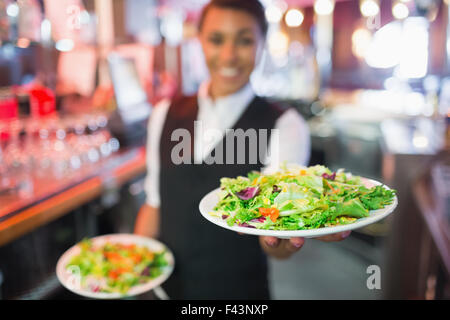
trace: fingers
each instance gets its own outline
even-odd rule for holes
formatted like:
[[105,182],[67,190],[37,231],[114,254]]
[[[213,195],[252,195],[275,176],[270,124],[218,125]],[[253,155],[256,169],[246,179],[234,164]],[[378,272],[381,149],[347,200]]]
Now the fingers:
[[301,249],[305,242],[304,238],[297,237],[289,239],[282,239],[274,237],[263,237],[263,240],[268,247],[273,248],[283,247],[285,249],[290,252],[295,252]]
[[[267,246],[271,248],[277,248],[282,244],[284,248],[291,252],[295,252],[299,250],[305,244],[305,239],[300,237],[295,237],[288,240],[269,236],[261,237]],[[311,239],[320,240],[326,242],[334,242],[341,241],[345,239],[350,236],[351,232],[350,230],[339,233],[332,234],[324,236],[313,238]]]
[[266,237],[262,237],[266,245],[271,248],[277,248],[279,245],[281,241],[281,239],[275,237],[265,236]]
[[346,232],[337,233],[324,236],[315,238],[314,239],[323,241],[328,242],[332,242],[341,241],[347,238],[351,233],[351,231],[344,231]]
[[304,238],[297,237],[295,238],[291,238],[288,242],[287,240],[285,245],[287,250],[291,252],[296,252],[301,249],[305,242]]

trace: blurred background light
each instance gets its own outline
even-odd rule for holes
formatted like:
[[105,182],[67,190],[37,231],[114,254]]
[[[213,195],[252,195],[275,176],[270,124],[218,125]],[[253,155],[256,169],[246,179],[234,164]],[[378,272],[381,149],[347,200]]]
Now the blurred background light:
[[387,24],[374,33],[373,39],[368,47],[365,55],[365,59],[368,65],[374,68],[391,68],[399,64],[400,58],[400,46],[402,35],[402,25],[397,21]]
[[316,0],[314,4],[314,11],[319,15],[328,15],[332,13],[334,9],[334,0]]
[[26,38],[19,38],[17,41],[17,47],[22,48],[27,48],[30,44],[30,40]]
[[16,3],[12,3],[8,5],[6,11],[7,15],[11,17],[17,17],[19,13],[19,7]]
[[183,24],[185,17],[182,11],[173,9],[169,10],[167,9],[164,13],[161,18],[161,22],[160,29],[161,33],[165,38],[168,45],[173,46],[177,46],[182,42],[183,38]]
[[419,116],[424,109],[425,103],[425,99],[423,95],[421,93],[417,92],[410,92],[406,94],[405,95],[405,101],[404,103],[405,107],[404,109],[406,114],[410,116]]
[[326,48],[319,48],[317,51],[316,56],[317,62],[322,65],[327,65],[331,64],[331,51]]
[[352,37],[352,51],[355,56],[359,58],[364,58],[371,43],[372,39],[372,35],[370,31],[364,28],[358,28],[353,32]]
[[413,145],[417,148],[422,149],[428,147],[429,143],[429,142],[428,138],[424,135],[416,131],[415,130],[413,137]]
[[283,16],[283,12],[281,8],[275,5],[271,4],[266,8],[265,13],[266,19],[271,23],[276,23],[280,22]]
[[428,22],[426,18],[422,17],[410,17],[404,21],[401,39],[400,53],[401,55],[400,63],[397,69],[395,70],[397,75],[402,78],[422,78],[427,74],[428,64]]
[[397,19],[403,19],[407,18],[409,14],[409,11],[408,6],[401,2],[398,2],[394,4],[392,8],[392,12],[393,16]]
[[379,13],[380,9],[379,5],[376,1],[372,0],[363,0],[360,5],[360,9],[361,13],[364,17],[371,17],[375,16]]
[[44,19],[41,24],[41,39],[44,43],[48,43],[51,42],[52,38],[52,28],[51,23],[49,19]]
[[396,91],[400,91],[402,87],[402,83],[401,83],[400,79],[399,79],[395,77],[390,77],[386,79],[383,84],[384,84],[384,88],[387,90]]
[[272,57],[276,58],[280,58],[285,57],[287,53],[289,48],[289,39],[287,35],[285,33],[281,32],[274,32],[273,34],[269,36],[268,43],[268,50]]
[[285,23],[286,21],[287,26],[292,27],[297,27],[301,25],[304,19],[304,15],[303,14],[300,10],[296,9],[291,9],[287,11],[285,18]]
[[74,48],[74,44],[73,40],[69,39],[62,39],[58,41],[57,41],[55,46],[57,50],[64,52],[68,52],[72,50]]

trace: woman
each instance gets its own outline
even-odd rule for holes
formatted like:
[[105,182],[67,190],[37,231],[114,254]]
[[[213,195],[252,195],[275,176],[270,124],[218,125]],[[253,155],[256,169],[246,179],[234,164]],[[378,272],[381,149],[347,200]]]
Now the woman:
[[[309,137],[306,124],[296,110],[282,110],[254,94],[248,81],[264,44],[267,27],[263,8],[258,0],[212,0],[202,11],[199,28],[199,36],[210,75],[210,80],[202,85],[197,95],[192,97],[183,97],[161,103],[153,112],[149,125],[148,154],[147,201],[138,214],[134,233],[158,238],[174,251],[176,266],[173,274],[163,286],[172,299],[270,299],[268,286],[266,254],[279,258],[286,258],[301,248],[304,242],[302,238],[282,239],[241,235],[220,228],[204,220],[198,212],[198,204],[205,194],[218,187],[220,178],[244,175],[253,170],[262,170],[265,160],[259,158],[256,164],[246,161],[243,165],[232,160],[232,164],[211,163],[211,159],[220,149],[225,159],[227,150],[224,146],[226,140],[224,136],[207,137],[195,133],[195,128],[200,122],[205,129],[220,130],[223,134],[227,128],[265,130],[278,129],[278,135],[271,135],[266,144],[257,144],[264,154],[278,142],[279,148],[278,160],[307,164],[309,156]],[[193,161],[174,164],[173,151],[178,142],[173,139],[172,133],[180,128],[193,137],[188,154],[182,155]],[[321,238],[326,241],[342,240],[342,234]],[[271,162],[268,167],[277,167],[278,162]]]

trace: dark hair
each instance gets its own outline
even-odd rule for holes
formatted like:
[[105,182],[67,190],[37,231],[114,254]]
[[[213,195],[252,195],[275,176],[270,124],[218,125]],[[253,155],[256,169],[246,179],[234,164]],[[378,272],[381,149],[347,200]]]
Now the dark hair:
[[267,21],[265,16],[265,12],[263,7],[259,0],[211,0],[203,9],[200,16],[199,25],[199,30],[201,30],[207,13],[211,7],[223,8],[239,10],[244,11],[249,14],[255,18],[259,26],[264,37],[266,36],[268,27]]

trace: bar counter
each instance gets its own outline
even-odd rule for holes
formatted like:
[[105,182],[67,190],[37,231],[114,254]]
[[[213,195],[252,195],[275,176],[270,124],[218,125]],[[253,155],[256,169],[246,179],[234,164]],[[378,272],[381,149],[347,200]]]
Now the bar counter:
[[448,206],[450,174],[449,168],[450,160],[449,154],[444,152],[435,157],[426,171],[422,173],[413,186],[413,190],[423,221],[423,231],[421,234],[421,244],[419,256],[421,268],[418,277],[418,284],[423,292],[426,299],[450,299],[450,215]]
[[33,177],[34,189],[32,193],[26,197],[20,197],[17,193],[0,195],[0,247],[54,220],[91,201],[110,188],[117,188],[134,178],[145,173],[146,168],[145,161],[145,147],[123,149],[87,168],[83,168],[70,175],[57,180],[44,177]]

